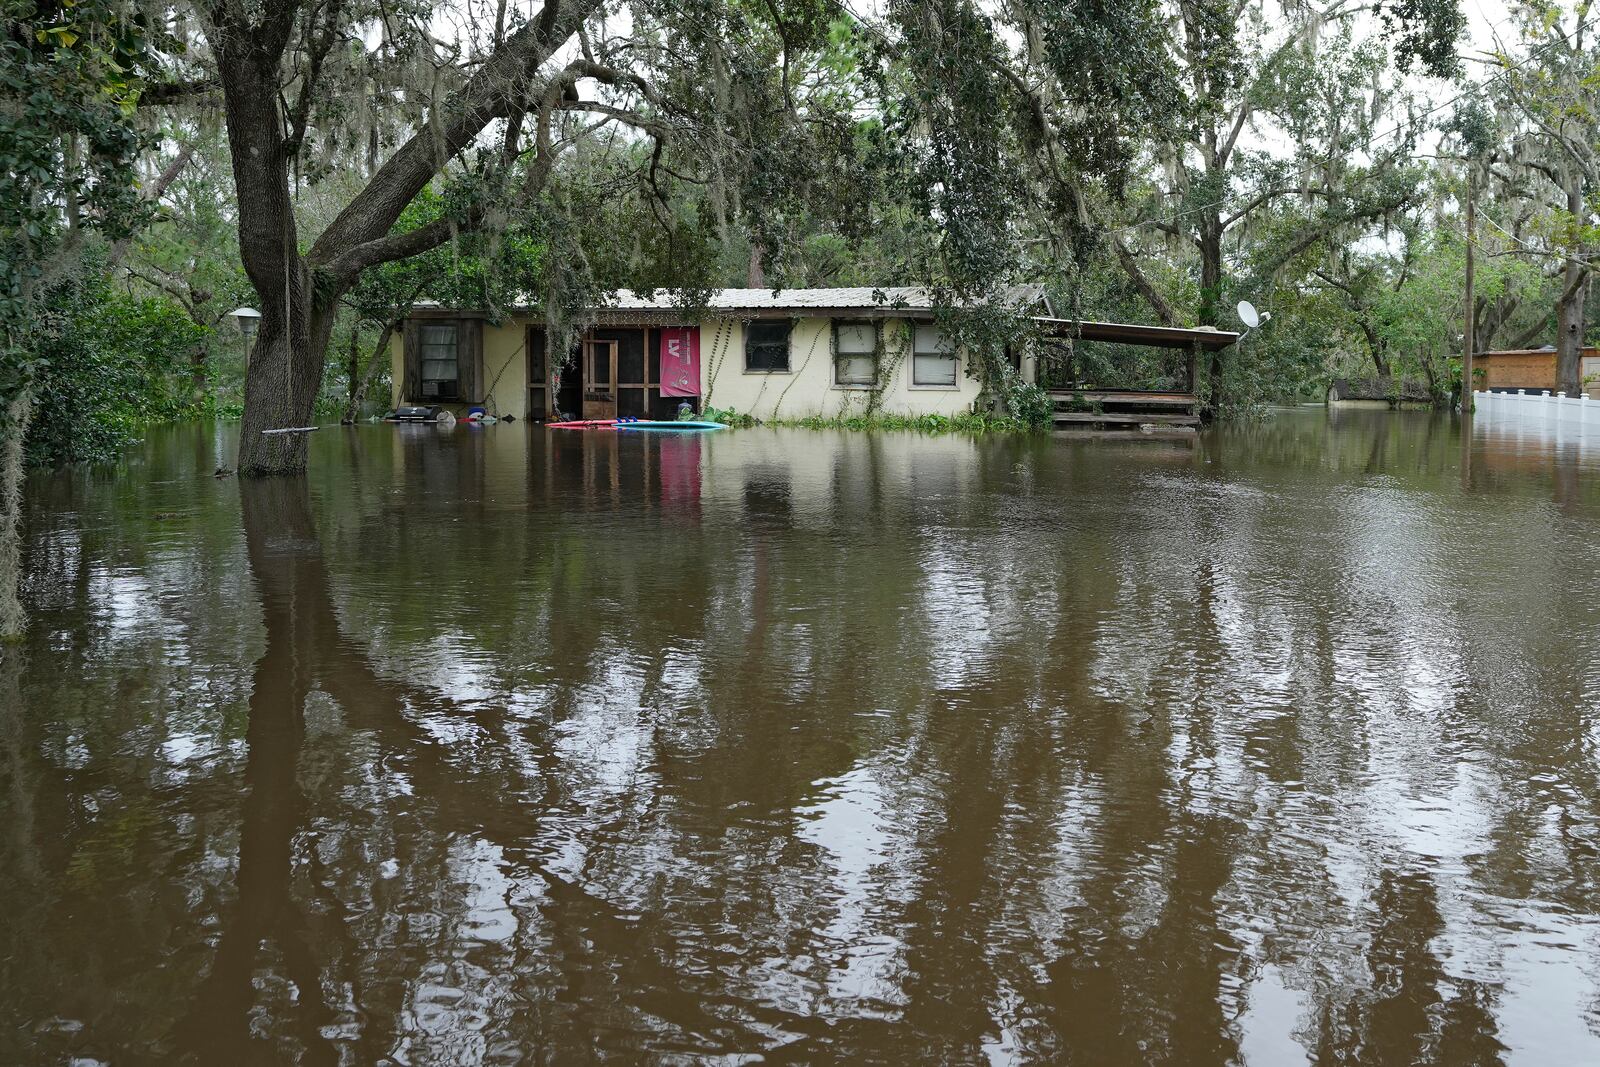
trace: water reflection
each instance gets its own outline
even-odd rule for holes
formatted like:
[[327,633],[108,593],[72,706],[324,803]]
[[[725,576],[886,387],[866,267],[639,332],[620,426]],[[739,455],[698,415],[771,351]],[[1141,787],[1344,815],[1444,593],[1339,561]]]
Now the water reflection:
[[5,1061],[430,1063],[624,1061],[1195,1063],[1538,1063],[1596,1058],[1600,822],[1592,612],[1599,551],[1591,457],[1571,449],[1535,456],[1428,416],[1316,414],[1217,433],[1186,447],[747,431],[702,437],[372,427],[320,436],[310,484],[215,482],[209,432],[158,435],[120,478],[70,475],[30,486],[33,632],[6,655],[0,783],[7,817],[0,895],[7,912],[0,997],[24,1023],[0,1033]]

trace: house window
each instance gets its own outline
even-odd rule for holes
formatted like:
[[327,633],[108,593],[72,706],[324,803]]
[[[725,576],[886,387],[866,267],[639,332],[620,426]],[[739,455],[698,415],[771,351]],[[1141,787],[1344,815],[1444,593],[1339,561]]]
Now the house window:
[[791,323],[787,320],[759,320],[747,323],[744,330],[745,344],[745,366],[747,371],[776,372],[786,372],[790,369],[789,346]]
[[550,384],[546,356],[546,335],[544,330],[536,327],[527,329],[525,346],[528,356],[528,418],[545,419],[550,412]]
[[431,401],[453,401],[460,399],[460,371],[458,355],[458,328],[456,323],[424,323],[419,330],[420,357],[420,377],[421,399]]
[[957,385],[958,359],[954,343],[936,326],[917,325],[914,334],[912,384],[916,386],[953,387]]
[[876,353],[877,331],[875,325],[869,322],[836,322],[834,326],[835,354],[835,384],[847,387],[870,387],[876,384]]

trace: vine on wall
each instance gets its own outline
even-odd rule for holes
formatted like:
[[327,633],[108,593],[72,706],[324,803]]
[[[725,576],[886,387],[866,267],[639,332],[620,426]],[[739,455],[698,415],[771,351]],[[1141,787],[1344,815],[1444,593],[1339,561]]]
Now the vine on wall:
[[[874,361],[877,369],[873,386],[868,395],[866,414],[870,417],[880,410],[885,392],[904,363],[906,355],[911,347],[912,330],[907,320],[891,320],[884,323],[882,328],[875,332]],[[892,327],[897,334],[899,342],[895,347],[891,356],[886,347],[886,336]]]
[[[792,371],[789,382],[785,385],[774,404],[771,418],[775,419],[779,417],[781,406],[788,392],[799,379],[815,354],[821,337],[814,336],[805,358],[799,366]],[[833,345],[831,340],[833,333],[831,322],[827,322],[824,329],[830,338],[830,351]],[[767,383],[763,382],[763,392]],[[754,409],[755,403],[750,406]],[[791,320],[797,322],[804,320]]]
[[702,408],[709,408],[713,392],[728,351],[731,347],[732,333],[732,320],[723,317],[718,322],[707,359],[707,385],[706,392],[702,399]]
[[[875,324],[873,350],[874,380],[871,386],[846,390],[840,402],[839,418],[852,418],[852,408],[859,402],[859,417],[870,418],[881,411],[885,394],[902,366],[909,347],[909,332],[905,321],[892,319]],[[837,333],[830,321],[828,328],[832,380],[836,383],[838,354]],[[891,330],[898,335],[898,342],[891,350],[886,339]]]

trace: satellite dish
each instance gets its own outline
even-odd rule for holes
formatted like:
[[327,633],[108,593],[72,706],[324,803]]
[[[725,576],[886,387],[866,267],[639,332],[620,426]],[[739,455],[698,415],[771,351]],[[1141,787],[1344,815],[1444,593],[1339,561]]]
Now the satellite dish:
[[1246,327],[1253,329],[1260,325],[1262,318],[1253,304],[1242,300],[1237,305],[1237,315]]

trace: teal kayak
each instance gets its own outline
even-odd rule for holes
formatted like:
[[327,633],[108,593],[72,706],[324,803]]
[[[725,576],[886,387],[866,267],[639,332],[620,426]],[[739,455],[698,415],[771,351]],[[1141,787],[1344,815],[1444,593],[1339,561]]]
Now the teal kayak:
[[717,422],[697,421],[619,420],[615,424],[615,430],[695,431],[713,431],[725,428],[723,424]]

